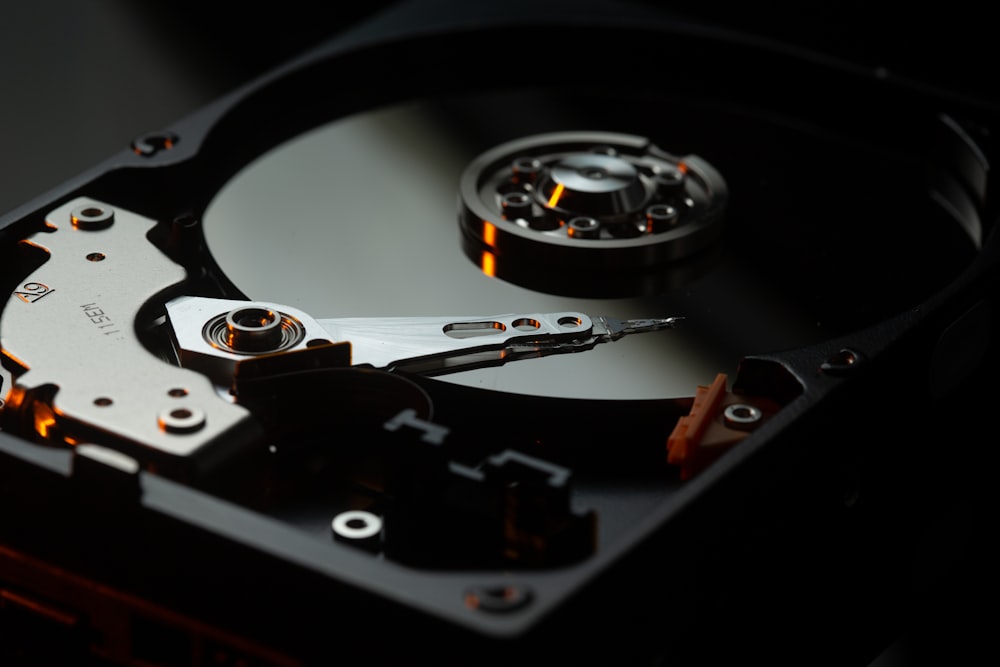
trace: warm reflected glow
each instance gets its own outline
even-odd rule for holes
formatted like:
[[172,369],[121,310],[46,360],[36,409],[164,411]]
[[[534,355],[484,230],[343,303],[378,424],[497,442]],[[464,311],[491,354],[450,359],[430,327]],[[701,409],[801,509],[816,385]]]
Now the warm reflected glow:
[[55,416],[47,410],[37,410],[35,416],[35,431],[44,439],[48,439],[50,435],[50,430],[55,426],[56,422]]
[[30,598],[24,597],[6,589],[0,590],[0,607],[7,607],[5,603],[9,602],[15,605],[15,609],[18,607],[30,610],[45,619],[51,620],[64,626],[69,627],[77,623],[79,619],[74,615],[70,613],[66,613]]
[[555,207],[559,200],[564,190],[565,185],[559,182],[554,190],[548,201],[548,207]]
[[[48,248],[33,241],[29,239],[25,239],[18,242],[21,246],[38,249],[48,252]],[[53,227],[53,231],[57,230]]]
[[495,277],[496,264],[496,260],[494,255],[488,251],[484,251],[481,260],[481,268],[484,274],[491,277]]
[[491,247],[495,247],[496,237],[496,227],[491,223],[487,221],[483,221],[483,241]]
[[688,172],[688,168],[685,162],[679,162],[677,165],[678,171],[682,174],[687,174]]
[[4,349],[2,352],[3,356],[18,367],[24,370],[28,370],[29,366],[23,361],[14,355],[8,350]]

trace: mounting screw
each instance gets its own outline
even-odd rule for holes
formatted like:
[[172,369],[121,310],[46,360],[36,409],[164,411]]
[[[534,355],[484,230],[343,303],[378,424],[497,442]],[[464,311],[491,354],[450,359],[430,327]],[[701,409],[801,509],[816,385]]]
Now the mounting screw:
[[195,407],[174,407],[160,412],[158,422],[161,428],[168,433],[177,434],[187,434],[199,431],[205,426],[206,416],[203,410]]
[[94,205],[85,205],[73,209],[70,214],[70,222],[74,228],[86,231],[94,231],[104,229],[110,227],[114,221],[114,210],[109,207]]
[[761,420],[763,416],[762,411],[758,408],[748,404],[736,403],[728,405],[725,409],[723,414],[726,425],[732,428],[742,430],[748,430],[756,426]]
[[378,515],[362,510],[349,510],[336,514],[331,523],[331,527],[334,537],[337,541],[346,542],[372,550],[376,550],[380,544],[383,521]]

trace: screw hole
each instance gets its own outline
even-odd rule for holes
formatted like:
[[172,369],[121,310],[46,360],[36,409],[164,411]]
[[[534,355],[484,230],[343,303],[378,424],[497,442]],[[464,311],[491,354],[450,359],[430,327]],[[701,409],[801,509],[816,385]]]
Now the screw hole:
[[530,592],[522,588],[509,585],[491,586],[475,588],[466,592],[464,599],[466,606],[474,610],[498,613],[512,612],[521,608],[528,604],[532,598]]

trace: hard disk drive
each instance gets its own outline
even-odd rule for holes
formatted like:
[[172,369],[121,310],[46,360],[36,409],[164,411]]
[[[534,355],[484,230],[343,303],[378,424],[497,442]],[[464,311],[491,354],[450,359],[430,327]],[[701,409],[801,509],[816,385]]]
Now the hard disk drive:
[[0,323],[4,367],[0,416],[0,608],[12,638],[41,637],[23,656],[57,656],[68,664],[175,665],[308,665],[389,663],[702,665],[761,658],[780,664],[867,664],[934,605],[913,593],[917,564],[944,550],[934,517],[981,496],[988,442],[974,413],[988,414],[996,357],[991,324],[998,276],[989,135],[998,119],[995,105],[851,62],[639,4],[543,3],[520,13],[503,3],[416,2],[397,5],[278,66],[172,126],[139,137],[113,158],[0,218],[4,301]]

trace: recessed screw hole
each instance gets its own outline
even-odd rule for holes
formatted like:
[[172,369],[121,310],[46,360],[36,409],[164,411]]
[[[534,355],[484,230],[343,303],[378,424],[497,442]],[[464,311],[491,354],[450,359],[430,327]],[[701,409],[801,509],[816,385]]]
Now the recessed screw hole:
[[520,609],[529,603],[532,597],[530,591],[514,586],[489,586],[474,589],[466,592],[464,599],[466,606],[473,610],[500,613],[510,612]]

